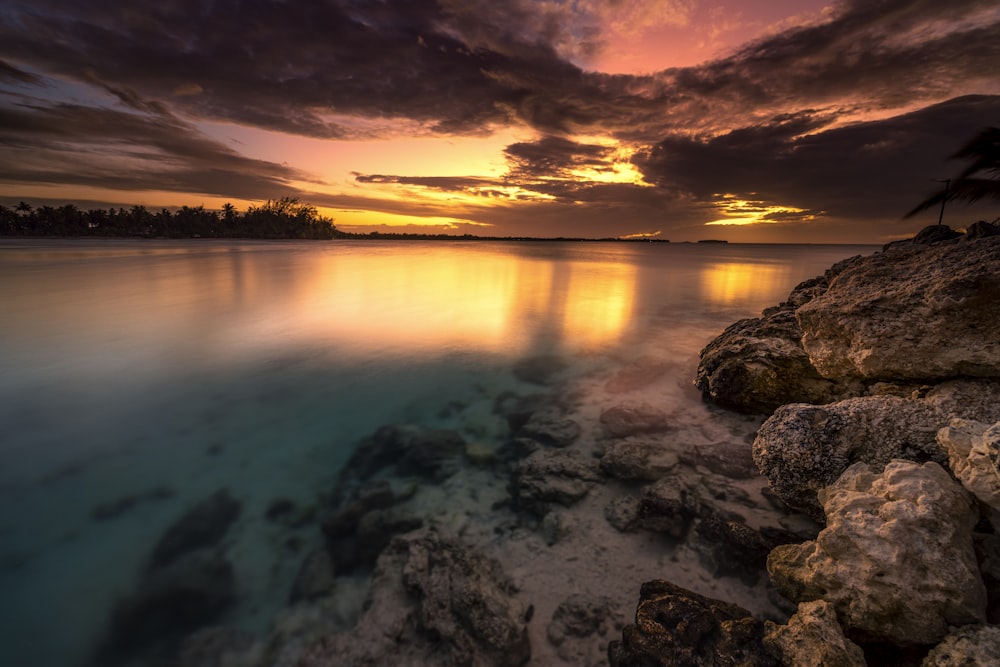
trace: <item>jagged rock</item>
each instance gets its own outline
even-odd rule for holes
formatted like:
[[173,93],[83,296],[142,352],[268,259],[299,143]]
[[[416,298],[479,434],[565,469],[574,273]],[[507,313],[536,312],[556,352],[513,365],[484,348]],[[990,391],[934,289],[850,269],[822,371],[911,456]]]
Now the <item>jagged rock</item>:
[[455,540],[441,536],[432,530],[395,538],[378,560],[364,614],[352,630],[324,637],[307,650],[299,662],[299,667],[326,667],[331,664],[416,666],[431,664],[453,667],[519,667],[530,659],[531,649],[525,625],[525,610],[513,597],[513,589],[497,562]]
[[696,487],[678,476],[670,476],[661,479],[649,486],[644,488],[638,506],[638,526],[644,529],[665,534],[676,539],[684,538],[692,522],[702,511],[702,504]]
[[920,230],[911,240],[911,244],[918,245],[930,245],[953,240],[962,237],[962,233],[951,229],[948,225],[939,224],[937,225],[929,225]]
[[619,440],[608,446],[600,460],[600,469],[610,477],[625,480],[640,480],[653,481],[666,475],[678,465],[679,455],[662,442],[655,440]]
[[547,513],[553,503],[568,507],[583,498],[594,484],[601,481],[597,462],[573,450],[543,450],[536,451],[518,464],[512,473],[508,487],[515,507],[541,517]]
[[791,306],[775,310],[760,318],[743,319],[733,324],[701,351],[695,384],[704,394],[719,406],[749,414],[768,414],[781,405],[792,402],[826,403],[841,397],[844,391],[840,384],[822,377],[812,365],[800,341],[802,334]]
[[241,503],[232,497],[227,490],[220,490],[193,507],[173,523],[164,533],[151,554],[148,565],[150,571],[167,565],[173,560],[189,552],[214,546],[222,540],[231,524],[237,519],[241,511]]
[[977,417],[1000,421],[1000,382],[986,380],[945,382],[928,391],[923,398],[902,398],[891,395],[858,397],[823,406],[792,404],[780,407],[759,429],[752,450],[755,463],[768,480],[773,491],[788,505],[821,520],[822,514],[815,496],[817,490],[831,483],[852,463],[863,462],[879,468],[894,457],[922,462],[930,460],[945,462],[945,455],[936,441],[936,432],[954,417]]
[[566,447],[572,444],[581,434],[581,428],[578,423],[567,417],[563,411],[555,406],[550,406],[533,413],[517,433],[518,437],[529,438],[548,446],[557,447]]
[[342,479],[357,480],[367,480],[382,469],[390,469],[400,476],[413,476],[440,482],[454,474],[461,467],[466,447],[464,439],[455,431],[429,428],[418,425],[405,424],[383,426],[370,436],[363,439],[340,473]]
[[111,613],[109,634],[100,651],[98,662],[102,664],[118,664],[125,656],[171,653],[174,646],[188,633],[212,622],[235,600],[235,580],[231,564],[220,555],[209,550],[187,551],[173,559],[166,565],[144,576],[133,593],[115,604]]
[[606,664],[608,635],[623,627],[615,621],[616,611],[614,602],[608,597],[592,597],[577,593],[568,597],[557,607],[547,628],[547,636],[550,643],[556,647],[558,656],[570,664],[584,667],[597,666]]
[[991,426],[984,423],[969,420],[953,419],[949,425],[941,429],[937,435],[937,441],[947,453],[951,470],[963,485],[968,490],[993,511],[1000,511],[1000,438],[1000,422]]
[[966,231],[965,241],[970,241],[983,238],[1000,235],[1000,226],[986,221],[977,221],[968,227]]
[[642,357],[622,368],[605,383],[605,391],[616,394],[634,391],[654,383],[666,374],[673,367],[671,362],[648,357]]
[[768,479],[771,489],[788,505],[822,521],[823,514],[815,494],[836,480],[852,463],[865,462],[879,469],[895,457],[921,461],[943,459],[933,437],[945,418],[938,409],[925,401],[888,396],[854,398],[823,406],[796,404],[782,406],[760,427],[752,448],[753,458],[762,474]]
[[721,665],[740,665],[744,667],[776,667],[780,664],[763,644],[764,626],[741,607],[702,596],[663,580],[643,583],[634,624],[623,628],[621,641],[614,641],[609,645],[608,656],[611,667],[640,667],[681,665],[693,667],[715,667]]
[[599,420],[606,436],[621,438],[636,435],[652,433],[660,433],[673,429],[674,425],[669,414],[662,410],[646,403],[638,404],[624,404],[608,409],[601,413]]
[[797,611],[785,625],[768,624],[769,631],[764,640],[780,658],[781,664],[790,666],[813,665],[824,667],[866,667],[865,655],[860,647],[845,637],[842,629],[838,623],[836,613],[830,603],[820,600],[800,604]]
[[1000,377],[1000,338],[996,334],[996,323],[1000,321],[1000,237],[991,237],[961,243],[914,244],[895,247],[852,264],[831,279],[828,289],[794,311],[803,334],[801,342],[812,363],[822,376],[829,378],[938,381],[958,377]]
[[986,625],[970,625],[954,629],[943,641],[930,651],[922,663],[920,667],[968,667],[994,665],[1000,665],[1000,628]]
[[769,556],[767,566],[774,585],[784,596],[798,603],[822,599],[832,604],[847,635],[867,641],[889,641],[901,646],[935,644],[947,634],[950,626],[985,622],[986,595],[973,550],[972,530],[978,519],[969,495],[936,463],[919,464],[899,460],[890,462],[879,475],[864,464],[853,464],[834,484],[818,493],[828,522],[815,541],[777,547]]
[[306,556],[294,580],[288,601],[292,604],[300,602],[308,602],[333,594],[335,587],[334,568],[333,561],[326,549],[317,549]]

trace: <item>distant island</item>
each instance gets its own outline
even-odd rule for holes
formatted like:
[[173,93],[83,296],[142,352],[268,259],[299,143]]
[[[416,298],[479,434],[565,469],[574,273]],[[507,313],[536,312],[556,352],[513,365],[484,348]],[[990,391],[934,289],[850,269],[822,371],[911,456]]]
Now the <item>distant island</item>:
[[706,244],[719,243],[724,244],[729,242],[727,240],[713,239],[703,239],[696,242],[699,243]]
[[225,204],[219,212],[200,207],[183,206],[173,211],[165,208],[155,213],[141,205],[117,208],[83,210],[73,204],[34,207],[22,201],[14,209],[0,204],[0,237],[71,237],[174,239],[297,239],[320,240],[346,239],[367,240],[505,241],[617,242],[670,243],[667,239],[610,237],[604,238],[563,237],[509,237],[438,234],[372,232],[364,234],[345,232],[336,228],[333,219],[320,215],[316,207],[287,197],[253,206],[241,213],[231,204]]

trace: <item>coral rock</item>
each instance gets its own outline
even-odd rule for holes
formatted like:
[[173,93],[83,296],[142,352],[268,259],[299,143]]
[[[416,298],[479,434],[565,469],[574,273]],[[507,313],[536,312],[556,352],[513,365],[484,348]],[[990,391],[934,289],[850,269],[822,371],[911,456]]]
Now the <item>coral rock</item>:
[[786,597],[798,603],[822,599],[832,604],[842,625],[851,636],[874,641],[889,641],[901,646],[935,644],[943,638],[951,626],[985,622],[986,594],[973,549],[972,529],[979,519],[968,495],[938,464],[892,461],[877,475],[865,464],[853,464],[833,485],[818,494],[827,518],[827,526],[813,542],[777,547],[768,557],[768,570],[777,589]]

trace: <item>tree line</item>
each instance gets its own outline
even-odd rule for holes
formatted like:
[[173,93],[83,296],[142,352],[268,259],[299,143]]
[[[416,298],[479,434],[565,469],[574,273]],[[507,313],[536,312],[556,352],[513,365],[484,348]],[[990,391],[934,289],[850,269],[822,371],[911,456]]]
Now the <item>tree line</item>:
[[229,202],[219,211],[208,210],[202,206],[193,207],[185,206],[173,211],[165,208],[156,213],[143,206],[83,210],[73,204],[34,207],[24,201],[12,208],[0,204],[0,236],[118,237],[161,238],[250,238],[273,239],[334,239],[352,236],[338,230],[331,219],[320,215],[315,207],[292,198],[286,197],[254,206],[241,213]]

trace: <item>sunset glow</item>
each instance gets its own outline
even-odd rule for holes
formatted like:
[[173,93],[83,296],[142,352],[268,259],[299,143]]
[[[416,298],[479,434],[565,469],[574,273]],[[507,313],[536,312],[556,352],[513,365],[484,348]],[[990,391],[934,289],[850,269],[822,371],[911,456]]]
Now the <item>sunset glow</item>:
[[[409,8],[363,3],[210,3],[190,11],[171,6],[142,10],[113,4],[97,8],[54,0],[11,0],[0,21],[0,205],[169,208],[233,204],[240,210],[273,198],[292,197],[315,206],[346,232],[399,231],[507,236],[635,237],[660,229],[659,239],[699,240],[707,229],[738,241],[884,241],[934,219],[903,221],[900,217],[956,168],[947,160],[964,141],[1000,116],[1000,80],[993,53],[1000,24],[1000,6],[968,0],[941,5],[895,0],[872,7],[844,0],[752,2],[745,0],[597,0],[545,3],[517,0],[423,3]],[[990,215],[970,210],[969,221]]]

